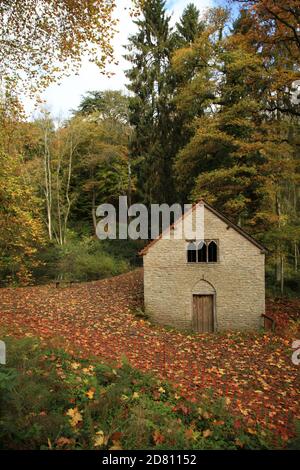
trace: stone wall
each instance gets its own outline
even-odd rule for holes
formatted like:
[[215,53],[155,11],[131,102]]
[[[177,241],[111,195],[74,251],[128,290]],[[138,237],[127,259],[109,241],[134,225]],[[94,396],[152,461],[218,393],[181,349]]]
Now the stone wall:
[[265,310],[265,280],[264,253],[246,238],[205,207],[204,216],[204,238],[218,240],[219,258],[217,263],[187,263],[186,254],[187,241],[180,239],[162,239],[153,244],[144,257],[144,276],[145,306],[146,310],[155,321],[162,324],[174,326],[181,329],[190,329],[192,324],[192,317],[193,313],[192,300],[193,294],[214,293],[215,315],[215,327],[217,331],[232,329],[257,329],[261,324],[261,316]]

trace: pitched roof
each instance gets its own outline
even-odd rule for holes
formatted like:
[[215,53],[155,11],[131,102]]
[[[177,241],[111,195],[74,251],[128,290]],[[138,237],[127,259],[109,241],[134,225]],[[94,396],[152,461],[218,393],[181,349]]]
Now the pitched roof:
[[256,240],[243,229],[234,223],[223,214],[201,199],[195,204],[169,227],[157,237],[147,244],[138,254],[144,256],[148,251],[155,243],[161,239],[164,233],[171,228],[172,228],[181,220],[186,217],[189,213],[194,211],[198,205],[204,205],[204,207],[213,213],[222,220],[230,227],[238,232],[247,239],[258,248],[265,253],[268,251],[263,245]]

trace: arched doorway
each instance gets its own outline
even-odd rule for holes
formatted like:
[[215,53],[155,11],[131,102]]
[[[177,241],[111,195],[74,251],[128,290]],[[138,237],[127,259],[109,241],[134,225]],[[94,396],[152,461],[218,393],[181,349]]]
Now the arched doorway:
[[216,331],[216,292],[212,284],[205,280],[201,280],[194,285],[192,292],[192,327],[194,331],[201,333],[211,333]]

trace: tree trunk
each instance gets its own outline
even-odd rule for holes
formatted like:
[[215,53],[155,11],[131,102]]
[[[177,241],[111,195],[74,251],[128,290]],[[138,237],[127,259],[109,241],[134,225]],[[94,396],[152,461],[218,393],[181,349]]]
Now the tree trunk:
[[44,130],[44,166],[45,188],[44,190],[46,203],[47,221],[46,223],[48,231],[49,239],[52,240],[52,232],[53,234],[52,227],[52,184],[51,165],[51,161],[48,143],[48,136],[47,127]]
[[131,164],[129,158],[128,161],[128,192],[127,196],[128,200],[128,207],[130,207],[131,206],[132,196],[131,177]]
[[59,245],[63,245],[62,224],[62,216],[61,212],[60,195],[60,186],[61,188],[60,181],[61,161],[61,157],[60,152],[59,152],[57,164],[56,175],[56,188],[57,196],[56,194],[57,200],[57,217],[58,233],[56,238]]
[[[281,283],[281,265],[280,242],[277,242],[276,253],[276,281],[277,283]],[[279,197],[277,192],[276,197],[276,214],[278,217],[278,225],[280,228],[281,207]]]
[[93,188],[92,197],[92,218],[93,222],[94,232],[96,234],[97,221],[96,216],[96,194],[94,189]]
[[66,234],[69,215],[70,213],[71,205],[70,194],[69,196],[71,177],[72,173],[73,153],[74,151],[72,138],[70,144],[69,158],[68,169],[68,173],[66,189],[66,193],[65,193],[67,204],[64,220],[64,224],[63,243],[67,242],[66,241]]
[[281,294],[283,297],[284,291],[284,257],[282,254],[280,260],[281,273],[280,286]]

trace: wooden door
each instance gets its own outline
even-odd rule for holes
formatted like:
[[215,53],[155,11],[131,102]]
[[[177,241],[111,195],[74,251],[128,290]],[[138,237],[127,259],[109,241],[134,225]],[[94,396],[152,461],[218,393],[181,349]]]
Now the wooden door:
[[214,332],[214,322],[213,295],[193,295],[193,329],[198,332],[202,333],[209,332]]

